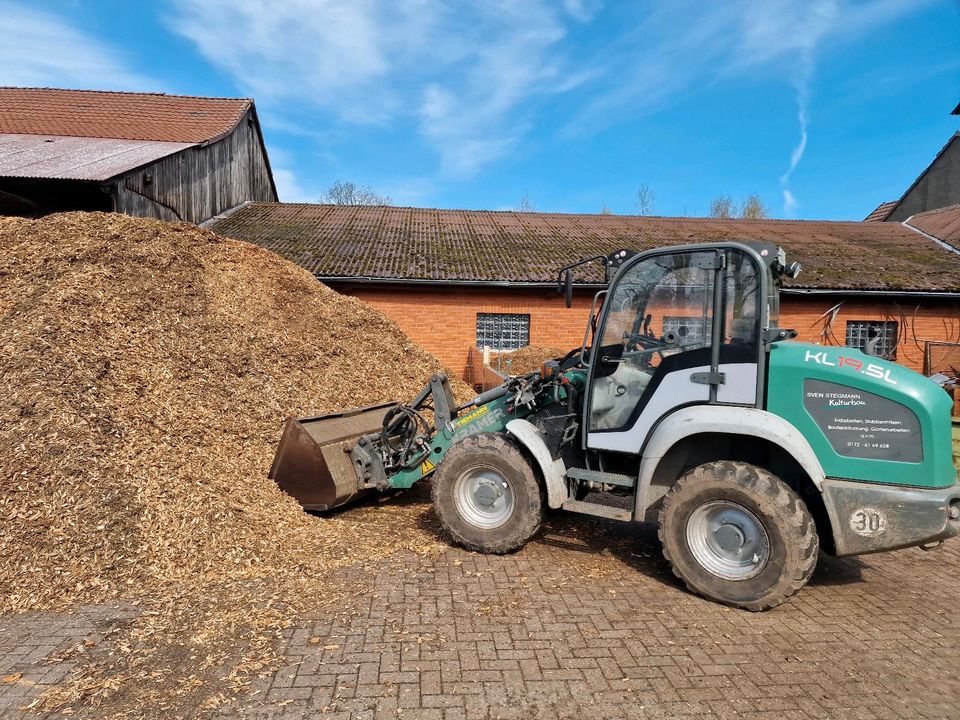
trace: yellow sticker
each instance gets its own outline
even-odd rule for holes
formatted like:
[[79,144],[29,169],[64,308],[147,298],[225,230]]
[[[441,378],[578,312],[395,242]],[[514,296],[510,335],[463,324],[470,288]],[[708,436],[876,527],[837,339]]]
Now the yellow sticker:
[[459,418],[453,423],[454,427],[458,428],[486,414],[489,410],[489,406],[485,405]]
[[421,476],[425,476],[430,472],[435,469],[436,465],[428,459],[421,464],[420,468],[421,472]]

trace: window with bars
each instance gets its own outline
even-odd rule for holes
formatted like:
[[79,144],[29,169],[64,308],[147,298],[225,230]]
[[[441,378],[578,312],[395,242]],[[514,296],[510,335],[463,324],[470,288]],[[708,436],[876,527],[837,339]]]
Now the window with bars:
[[481,348],[486,347],[499,351],[519,349],[529,344],[530,314],[492,313],[478,313],[476,321],[476,345]]
[[894,321],[878,321],[852,320],[846,322],[846,346],[859,349],[867,354],[894,360],[896,356],[898,334],[898,323]]

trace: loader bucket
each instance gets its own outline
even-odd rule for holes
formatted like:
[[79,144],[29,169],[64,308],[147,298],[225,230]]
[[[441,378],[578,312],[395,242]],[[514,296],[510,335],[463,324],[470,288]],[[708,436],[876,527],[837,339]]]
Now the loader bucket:
[[381,430],[384,415],[395,403],[385,404],[309,418],[288,418],[269,475],[283,491],[293,496],[307,510],[328,510],[353,500],[361,492],[357,475],[348,452],[360,437]]

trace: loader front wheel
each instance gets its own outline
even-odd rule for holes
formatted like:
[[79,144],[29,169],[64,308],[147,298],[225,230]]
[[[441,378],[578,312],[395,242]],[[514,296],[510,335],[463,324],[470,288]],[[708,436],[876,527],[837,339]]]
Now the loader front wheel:
[[694,592],[721,603],[754,611],[766,610],[782,603],[801,589],[813,574],[818,554],[818,538],[814,521],[803,501],[788,485],[764,468],[740,462],[716,461],[693,468],[679,479],[664,497],[659,518],[659,532],[664,554],[678,577]]
[[473,551],[491,554],[509,553],[522,547],[539,529],[543,514],[543,501],[540,484],[527,458],[508,436],[497,433],[481,433],[469,436],[452,447],[441,461],[432,479],[434,506],[444,530],[455,543]]

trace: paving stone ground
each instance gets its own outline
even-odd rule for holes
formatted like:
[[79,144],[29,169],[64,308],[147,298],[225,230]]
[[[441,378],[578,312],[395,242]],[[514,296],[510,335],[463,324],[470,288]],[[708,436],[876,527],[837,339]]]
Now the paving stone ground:
[[[811,584],[786,605],[760,615],[726,608],[691,595],[676,581],[662,559],[654,528],[559,516],[552,519],[539,538],[518,554],[491,558],[452,548],[439,557],[397,556],[356,577],[368,590],[351,598],[338,614],[292,627],[285,636],[286,666],[254,686],[254,693],[219,709],[219,717],[263,720],[305,718],[487,720],[498,718],[960,718],[960,541],[928,553],[914,549],[856,559],[822,559]],[[37,616],[0,635],[0,667],[4,673],[16,670],[40,684],[56,682],[63,670],[43,665],[44,654],[103,630],[95,608],[69,616]],[[0,685],[0,717],[6,720],[31,692],[16,683]]]
[[917,549],[859,559],[823,559],[811,585],[786,605],[761,615],[725,608],[690,595],[674,579],[660,553],[653,527],[617,526],[558,519],[536,543],[512,556],[488,557],[453,549],[437,560],[402,558],[385,564],[367,596],[357,598],[340,616],[293,630],[287,637],[288,665],[260,687],[262,698],[228,712],[245,717],[437,718],[441,719],[625,717],[775,718],[960,718],[960,571],[960,542],[928,554]]
[[64,680],[74,668],[74,662],[60,659],[67,650],[76,649],[80,655],[88,648],[93,648],[120,624],[132,616],[131,608],[120,606],[82,606],[70,613],[32,613],[13,616],[0,616],[0,720],[24,717],[24,710],[46,690]]

